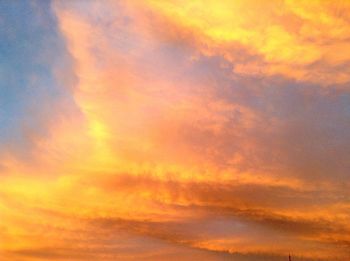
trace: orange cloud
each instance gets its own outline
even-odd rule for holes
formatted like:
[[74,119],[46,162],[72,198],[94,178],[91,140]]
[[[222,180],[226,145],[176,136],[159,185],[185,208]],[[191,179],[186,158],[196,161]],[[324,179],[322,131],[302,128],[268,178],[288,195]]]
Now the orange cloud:
[[[50,136],[36,140],[34,154],[38,164],[25,163],[10,155],[1,161],[5,175],[0,176],[0,254],[9,260],[45,260],[49,259],[100,260],[267,260],[282,260],[290,250],[301,260],[346,260],[349,256],[349,209],[346,176],[349,165],[347,157],[349,150],[349,123],[342,120],[348,115],[345,105],[348,97],[345,89],[339,89],[337,95],[322,86],[348,83],[347,19],[342,11],[350,7],[345,2],[341,5],[334,2],[252,1],[149,1],[55,2],[53,6],[61,32],[73,61],[72,72],[60,72],[58,76],[64,84],[73,74],[77,78],[69,90],[77,108],[64,117],[50,123]],[[342,56],[333,50],[345,50]]]
[[[278,75],[299,81],[304,81],[328,86],[349,83],[348,63],[350,59],[349,44],[347,40],[350,34],[347,14],[350,9],[349,3],[345,1],[305,1],[299,2],[278,0],[267,3],[263,1],[167,1],[149,0],[144,5],[145,9],[150,10],[151,14],[159,19],[155,26],[155,31],[166,35],[170,38],[185,39],[198,47],[201,53],[210,56],[222,56],[233,65],[233,72],[240,75],[271,76]],[[175,30],[158,30],[162,26],[175,28]]]

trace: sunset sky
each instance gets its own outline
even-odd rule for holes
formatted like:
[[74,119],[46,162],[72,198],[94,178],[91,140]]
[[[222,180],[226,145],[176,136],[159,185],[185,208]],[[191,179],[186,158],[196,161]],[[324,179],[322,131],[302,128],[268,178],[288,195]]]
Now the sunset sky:
[[0,261],[70,260],[201,261],[287,261],[290,252],[294,261],[350,261],[350,0],[59,0],[0,0]]

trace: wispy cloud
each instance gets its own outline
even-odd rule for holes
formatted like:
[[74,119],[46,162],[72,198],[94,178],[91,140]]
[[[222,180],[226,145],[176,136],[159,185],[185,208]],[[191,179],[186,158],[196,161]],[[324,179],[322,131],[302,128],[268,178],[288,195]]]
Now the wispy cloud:
[[[349,71],[347,1],[314,1],[310,2],[276,1],[149,1],[57,1],[44,8],[38,2],[31,7],[41,19],[37,25],[27,28],[48,28],[47,36],[42,40],[46,49],[39,64],[48,70],[34,73],[33,87],[47,84],[47,92],[39,91],[42,98],[25,94],[20,103],[30,102],[32,110],[23,118],[4,105],[0,113],[14,116],[17,126],[29,126],[18,141],[16,134],[7,133],[9,138],[0,139],[0,179],[0,254],[9,260],[117,260],[284,260],[291,251],[297,260],[346,260],[350,257],[348,178],[350,142]],[[60,52],[49,47],[51,36],[60,41]],[[51,17],[50,25],[46,25],[45,15]]]

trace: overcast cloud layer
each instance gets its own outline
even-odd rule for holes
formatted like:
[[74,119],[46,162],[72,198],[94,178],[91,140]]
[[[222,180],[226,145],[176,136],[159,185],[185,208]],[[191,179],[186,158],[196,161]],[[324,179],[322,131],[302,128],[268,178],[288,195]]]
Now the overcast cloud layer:
[[235,260],[240,261],[287,260],[290,252],[295,260],[350,260],[350,1],[340,1],[178,0],[108,1],[79,0],[75,1],[4,1],[0,4],[0,260]]

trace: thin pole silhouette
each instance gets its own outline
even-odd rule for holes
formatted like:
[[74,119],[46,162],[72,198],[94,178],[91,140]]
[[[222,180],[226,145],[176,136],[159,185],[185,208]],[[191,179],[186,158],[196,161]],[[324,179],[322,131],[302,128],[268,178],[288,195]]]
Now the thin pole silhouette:
[[291,256],[289,253],[289,261],[292,261]]

